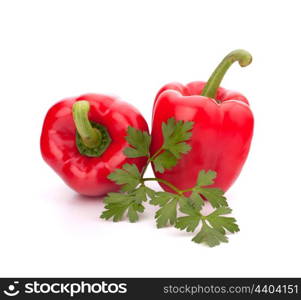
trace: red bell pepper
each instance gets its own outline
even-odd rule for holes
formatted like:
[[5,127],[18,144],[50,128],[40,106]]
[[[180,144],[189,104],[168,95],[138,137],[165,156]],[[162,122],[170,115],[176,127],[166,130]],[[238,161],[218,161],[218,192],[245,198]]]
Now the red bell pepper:
[[[166,84],[157,94],[153,109],[151,154],[155,154],[162,144],[163,140],[161,129],[162,123],[173,117],[177,120],[190,121],[194,122],[192,137],[189,143],[192,149],[189,153],[185,154],[176,166],[162,174],[154,170],[156,177],[167,180],[181,190],[187,189],[195,185],[199,170],[213,170],[217,172],[215,183],[212,187],[218,187],[224,191],[228,190],[240,173],[248,154],[253,133],[253,116],[247,99],[239,93],[227,90],[219,86],[226,71],[237,60],[242,67],[249,65],[252,60],[251,54],[243,50],[236,50],[227,55],[215,70],[207,83],[203,82],[191,82],[185,86],[179,83]],[[164,190],[172,192],[166,185],[161,184]]]
[[87,94],[79,97],[75,97],[62,100],[50,108],[46,116],[43,127],[41,137],[41,152],[44,159],[62,178],[71,188],[81,194],[92,196],[108,194],[108,192],[117,191],[120,187],[106,177],[117,168],[121,168],[126,163],[135,163],[141,172],[147,161],[146,157],[136,158],[129,158],[124,155],[123,150],[129,146],[125,138],[129,126],[148,132],[148,126],[142,115],[131,105],[109,96],[93,94]]

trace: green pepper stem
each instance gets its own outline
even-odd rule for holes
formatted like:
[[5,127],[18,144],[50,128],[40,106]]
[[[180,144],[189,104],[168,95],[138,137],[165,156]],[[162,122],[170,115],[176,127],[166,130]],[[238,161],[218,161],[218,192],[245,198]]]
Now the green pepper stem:
[[88,118],[88,113],[90,109],[90,105],[88,101],[82,100],[74,103],[72,109],[74,122],[78,133],[82,139],[83,143],[89,148],[93,148],[99,146],[101,142],[101,135],[100,131],[95,128],[92,127],[90,122]]
[[250,53],[244,50],[240,49],[231,52],[226,56],[213,72],[205,86],[202,92],[202,96],[209,97],[214,99],[216,96],[217,90],[225,74],[229,68],[234,62],[238,61],[241,67],[244,67],[249,65],[252,61],[252,57]]

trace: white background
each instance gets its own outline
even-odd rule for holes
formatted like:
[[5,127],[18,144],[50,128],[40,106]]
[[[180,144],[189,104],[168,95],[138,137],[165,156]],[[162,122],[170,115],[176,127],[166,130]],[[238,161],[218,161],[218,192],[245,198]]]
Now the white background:
[[[1,185],[0,202],[0,276],[244,276],[301,276],[300,212],[301,208],[300,183],[300,134],[301,110],[300,87],[301,79],[300,10],[299,1],[188,1],[153,1],[7,1],[0,3],[0,98],[0,154]],[[161,86],[171,81],[187,82],[195,80],[206,80],[219,61],[230,51],[242,47],[253,54],[254,62],[243,70],[237,65],[232,67],[222,84],[226,88],[238,90],[248,97],[256,119],[255,134],[249,158],[239,179],[227,194],[228,199],[242,231],[229,237],[230,243],[212,248],[190,242],[191,235],[172,228],[157,230],[153,218],[155,208],[149,207],[139,223],[131,224],[126,221],[118,223],[99,220],[103,205],[100,199],[91,199],[75,195],[41,159],[39,141],[43,119],[49,107],[62,98],[89,92],[96,92],[117,95],[139,108],[149,123],[154,96]]]

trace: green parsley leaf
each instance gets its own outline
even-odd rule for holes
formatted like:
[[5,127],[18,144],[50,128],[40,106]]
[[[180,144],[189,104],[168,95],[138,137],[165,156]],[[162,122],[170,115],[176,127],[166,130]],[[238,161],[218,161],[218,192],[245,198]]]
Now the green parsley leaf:
[[153,161],[155,168],[155,170],[161,173],[164,173],[165,169],[170,169],[176,165],[178,161],[176,157],[170,152],[167,150],[166,150],[156,157]]
[[136,188],[139,183],[140,183],[141,177],[140,173],[136,165],[134,164],[124,164],[121,169],[117,169],[108,176],[109,179],[113,181],[117,184],[122,186],[121,190],[124,191],[130,191]]
[[127,147],[124,151],[124,153],[127,157],[134,158],[146,156],[148,157],[149,155],[149,149],[151,141],[151,137],[150,136],[147,132],[139,130],[133,127],[129,126],[127,130],[127,134],[126,139],[128,143],[129,143],[131,147]]
[[214,183],[214,179],[215,179],[217,174],[216,173],[215,171],[210,170],[206,172],[205,170],[201,170],[198,175],[197,182],[196,186],[201,187],[211,185]]
[[178,159],[180,158],[181,154],[185,154],[189,152],[191,150],[191,146],[184,142],[168,146],[168,150]]
[[167,119],[167,123],[162,123],[162,130],[164,141],[162,148],[169,151],[178,159],[180,158],[181,154],[186,154],[191,150],[191,146],[185,143],[185,141],[189,140],[192,135],[191,131],[193,126],[193,122],[187,121],[186,122],[182,121],[177,121],[173,118]]
[[234,218],[221,216],[231,213],[232,210],[228,207],[219,207],[214,212],[207,216],[205,218],[202,223],[202,227],[200,232],[192,240],[197,243],[204,243],[211,247],[216,246],[223,242],[228,242],[228,238],[225,236],[226,230],[232,233],[238,232],[239,228]]
[[186,202],[184,205],[183,202],[180,206],[180,211],[188,215],[188,216],[181,217],[177,218],[176,224],[175,227],[181,230],[187,229],[185,230],[188,232],[193,232],[199,224],[201,220],[201,214],[190,205],[189,206],[189,202]]
[[148,187],[143,185],[144,186],[139,187],[142,188],[146,195],[147,196],[152,200],[153,199],[156,197],[156,192],[152,189]]
[[146,190],[144,186],[142,186],[137,189],[129,193],[109,193],[107,197],[105,197],[104,201],[106,210],[102,213],[101,218],[108,220],[108,219],[113,218],[113,222],[121,221],[127,210],[127,215],[130,221],[131,222],[135,222],[139,219],[138,214],[143,212],[145,208],[142,204],[143,201],[147,201]]
[[155,197],[155,193],[156,193],[155,191],[149,188],[143,184],[144,185],[142,185],[135,191],[136,195],[136,197],[142,199],[142,201],[146,201],[148,200],[147,196],[152,199]]
[[174,197],[173,197],[163,205],[161,207],[156,213],[155,216],[157,223],[157,227],[160,228],[167,226],[168,222],[171,225],[175,224],[177,216],[177,206],[178,200],[175,194]]
[[183,203],[179,205],[184,205],[183,202],[185,197],[181,197],[177,195],[171,193],[165,192],[156,192],[154,197],[150,202],[150,204],[155,205],[159,205],[161,208],[156,212],[155,216],[157,223],[157,227],[160,228],[167,226],[168,224],[173,225],[175,224],[177,216],[177,204],[179,203]]
[[109,193],[107,197],[104,200],[106,204],[105,207],[106,210],[102,213],[101,218],[108,220],[108,219],[113,218],[114,223],[115,222],[120,221],[123,217],[123,216],[127,209],[131,206],[132,202],[132,200],[127,194],[115,193]]
[[224,193],[221,189],[217,188],[213,188],[207,187],[213,184],[217,174],[214,171],[210,170],[206,172],[206,171],[203,170],[199,172],[196,185],[193,189],[193,192],[191,196],[192,200],[195,204],[196,205],[201,208],[204,204],[203,200],[200,196],[201,200],[197,197],[197,194],[200,194],[209,201],[211,205],[215,208],[221,207],[228,206],[228,204],[225,197],[224,198]]
[[187,229],[186,230],[187,232],[191,232],[195,231],[196,228],[199,224],[201,219],[199,215],[198,217],[197,215],[195,216],[189,216],[179,217],[177,220],[175,227],[181,230]]
[[145,208],[144,207],[143,205],[135,203],[133,203],[129,206],[128,211],[128,217],[131,223],[138,221],[139,217],[137,212],[143,213]]
[[138,200],[139,198],[139,200],[144,202],[148,200],[147,198],[147,194],[146,187],[144,186],[140,186],[140,187],[132,192],[132,195],[133,193]]
[[190,200],[189,198],[191,204],[195,209],[199,211],[200,210],[201,210],[204,205],[205,204],[203,199],[202,198],[197,192],[193,191],[190,196]]
[[154,196],[152,197],[151,198],[150,204],[155,205],[159,205],[161,207],[168,203],[169,200],[173,199],[176,195],[175,195],[171,193],[165,192],[156,192]]
[[192,147],[185,142],[190,139],[192,134],[191,131],[193,126],[193,122],[187,121],[177,121],[173,118],[169,118],[165,124],[165,122],[162,123],[162,130],[164,141],[162,148],[162,152],[153,159],[154,166],[156,171],[163,173],[166,169],[170,169],[176,165],[181,157],[181,155],[188,153]]
[[204,221],[200,232],[191,240],[197,243],[204,243],[208,245],[209,247],[213,247],[218,245],[223,242],[226,243],[228,242],[228,238],[223,234],[217,230],[214,229],[207,225]]
[[229,205],[228,204],[225,197],[224,198],[224,193],[221,189],[217,188],[197,188],[196,190],[209,201],[213,208],[225,207]]
[[230,213],[233,211],[228,207],[221,207],[217,209],[212,213],[206,217],[207,220],[213,228],[224,234],[227,232],[225,230],[230,231],[228,232],[234,233],[239,231],[239,228],[236,222],[236,219],[231,217],[225,217],[220,215],[225,215]]
[[[191,131],[193,126],[193,122],[187,121],[186,122],[179,120],[181,121],[177,121],[173,118],[167,119],[167,123],[162,123],[162,131],[164,139],[163,149],[170,150],[168,151],[172,152],[178,159],[182,153],[187,153],[191,148],[189,145],[183,146],[186,143],[182,143],[190,139],[192,135]],[[182,146],[178,147],[177,147],[181,142]],[[183,151],[185,152],[180,152]]]
[[196,215],[194,214],[200,215],[199,210],[194,207],[192,202],[190,198],[184,197],[186,196],[180,195],[182,196],[178,196],[179,210],[183,213],[189,215]]
[[177,222],[177,208],[179,203],[180,210],[184,213],[191,215],[196,213],[193,207],[189,204],[189,199],[184,196],[181,196],[174,194],[166,192],[157,192],[155,198],[150,201],[150,204],[157,205],[161,207],[156,213],[155,217],[157,222],[157,227],[160,228],[167,226],[168,224],[173,225]]

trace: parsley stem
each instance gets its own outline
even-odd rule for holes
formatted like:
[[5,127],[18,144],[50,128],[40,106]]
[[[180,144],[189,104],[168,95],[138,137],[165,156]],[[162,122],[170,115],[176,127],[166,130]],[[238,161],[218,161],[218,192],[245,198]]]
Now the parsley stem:
[[147,169],[149,164],[149,160],[148,160],[141,174],[141,180],[143,180],[143,177]]
[[161,147],[153,154],[155,155],[150,156],[147,161],[147,162],[141,174],[141,178],[143,179],[143,177],[150,163],[163,151],[163,147]]
[[193,191],[194,188],[188,188],[190,189],[181,190],[181,193],[184,194],[184,193]]
[[153,161],[160,153],[164,150],[163,147],[161,147],[149,158],[149,162]]
[[163,179],[157,178],[142,178],[143,182],[148,181],[155,181],[160,182],[171,188],[173,190],[180,195],[182,195],[183,192],[180,190],[175,186],[169,182]]

